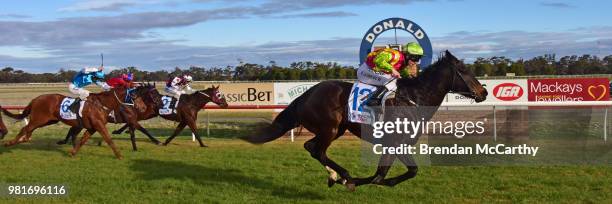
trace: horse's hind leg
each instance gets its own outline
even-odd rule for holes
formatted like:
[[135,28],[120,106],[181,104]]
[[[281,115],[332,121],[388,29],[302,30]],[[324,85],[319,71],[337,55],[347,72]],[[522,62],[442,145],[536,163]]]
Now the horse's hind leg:
[[418,169],[418,167],[414,161],[412,155],[406,154],[401,154],[403,155],[398,155],[398,157],[402,163],[406,166],[408,170],[403,174],[393,178],[385,179],[382,181],[381,185],[390,186],[394,186],[406,180],[413,178],[417,175]]
[[64,140],[61,140],[57,142],[58,145],[62,145],[67,144],[69,140],[72,140],[73,148],[76,144],[76,137],[80,131],[84,128],[73,126],[75,127],[71,127]]
[[71,155],[73,156],[77,155],[76,154],[80,149],[87,141],[91,136],[92,135],[97,131],[94,130],[88,130],[84,132],[83,137],[82,137],[80,142],[76,144],[70,152]]
[[112,132],[112,134],[120,134],[128,128],[128,125],[126,124],[124,124],[121,128]]
[[130,138],[133,149],[133,151],[137,151],[136,141],[135,136],[135,128],[131,127],[129,127]]
[[175,132],[162,144],[165,146],[171,142],[185,127],[187,124],[184,122],[180,122],[178,126],[176,127]]
[[391,167],[395,159],[395,155],[386,154],[382,154],[381,158],[380,156],[378,167],[376,172],[373,176],[365,178],[356,178],[354,179],[355,183],[356,186],[373,183],[374,184],[382,184],[382,183],[384,179]]
[[160,143],[160,141],[158,140],[149,133],[148,130],[147,130],[139,124],[137,122],[136,126],[136,130],[137,129],[148,137],[151,141],[153,143],[157,145],[161,144]]
[[42,127],[49,123],[47,122],[49,121],[39,121],[33,120],[24,127],[23,127],[14,139],[3,144],[6,148],[7,147],[21,143],[25,142],[29,140],[34,130],[40,127]]

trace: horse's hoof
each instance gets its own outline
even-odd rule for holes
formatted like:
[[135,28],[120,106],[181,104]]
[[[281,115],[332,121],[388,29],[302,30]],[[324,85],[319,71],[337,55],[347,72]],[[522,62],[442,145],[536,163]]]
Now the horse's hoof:
[[112,134],[117,135],[123,133],[120,131],[113,131]]
[[350,180],[348,181],[344,184],[347,189],[352,192],[354,192],[356,187],[354,182]]
[[210,147],[207,145],[200,145],[200,147]]
[[55,144],[59,145],[63,145],[67,143],[63,141],[59,141]]
[[328,178],[327,184],[329,188],[330,186],[330,188],[337,182],[331,178]]
[[161,142],[159,141],[153,141],[153,144],[157,145],[161,145]]

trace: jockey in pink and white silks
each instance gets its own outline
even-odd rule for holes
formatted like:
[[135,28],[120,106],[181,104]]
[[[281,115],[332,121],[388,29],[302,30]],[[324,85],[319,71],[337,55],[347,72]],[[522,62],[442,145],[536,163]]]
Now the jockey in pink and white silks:
[[191,89],[190,84],[193,80],[192,77],[188,74],[184,74],[181,76],[174,77],[169,79],[166,84],[166,88],[163,90],[167,93],[171,95],[177,99],[180,99],[180,95],[184,94],[188,91],[192,91],[192,87]]
[[402,47],[402,52],[391,48],[379,49],[368,54],[366,61],[358,68],[357,75],[359,81],[366,84],[377,86],[377,90],[371,95],[366,103],[369,106],[379,106],[383,102],[381,101],[387,91],[395,91],[397,88],[396,79],[404,77],[416,77],[417,73],[417,65],[423,55],[423,49],[418,43],[410,42]]

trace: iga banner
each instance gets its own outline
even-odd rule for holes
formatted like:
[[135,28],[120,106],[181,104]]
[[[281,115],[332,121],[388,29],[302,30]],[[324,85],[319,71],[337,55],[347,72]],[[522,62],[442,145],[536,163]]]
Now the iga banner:
[[609,80],[606,78],[567,78],[563,79],[532,79],[528,80],[529,87],[528,94],[528,100],[531,101],[603,101],[610,100],[609,85]]
[[[520,102],[527,101],[527,79],[512,79],[510,80],[479,80],[481,84],[483,84],[487,90],[488,94],[487,98],[485,102]],[[474,100],[459,94],[447,94],[446,102],[459,103],[467,103],[471,104],[476,102]]]
[[275,103],[277,105],[287,105],[293,101],[296,98],[301,95],[307,90],[320,82],[288,82],[284,83],[274,83]]

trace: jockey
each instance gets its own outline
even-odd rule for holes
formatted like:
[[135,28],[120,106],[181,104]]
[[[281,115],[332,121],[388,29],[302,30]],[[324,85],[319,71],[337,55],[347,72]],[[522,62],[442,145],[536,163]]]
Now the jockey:
[[80,106],[79,113],[82,111],[83,105],[90,93],[89,91],[83,88],[93,83],[99,86],[106,91],[112,89],[108,84],[104,82],[105,75],[103,71],[104,68],[102,67],[90,67],[82,69],[72,80],[72,81],[69,85],[69,91],[73,94],[78,95],[78,97],[71,107],[71,110],[76,113],[75,108],[76,110],[76,105],[80,98]]
[[131,73],[127,73],[129,74],[122,74],[121,76],[108,79],[106,82],[109,86],[114,87],[112,88],[121,87],[132,88],[133,86],[132,79],[133,81],[133,74]]
[[186,93],[186,91],[191,91],[192,89],[189,84],[193,80],[192,77],[188,74],[183,74],[183,75],[175,77],[169,78],[169,79],[166,84],[165,92],[169,94],[178,99],[180,98],[180,95]]
[[106,82],[110,87],[115,88],[120,87],[124,87],[128,90],[127,91],[125,99],[125,102],[130,103],[131,103],[130,92],[132,90],[133,84],[133,76],[132,72],[127,74],[122,74],[121,76],[108,79]]
[[373,93],[371,95],[366,103],[369,106],[377,106],[381,105],[382,99],[387,91],[395,91],[397,87],[395,82],[397,78],[407,77],[412,78],[417,76],[417,65],[423,55],[423,49],[418,43],[410,42],[402,47],[402,52],[390,48],[380,49],[374,51],[368,54],[366,61],[359,68],[357,72],[358,79],[360,82],[372,85],[377,86],[377,90]]

